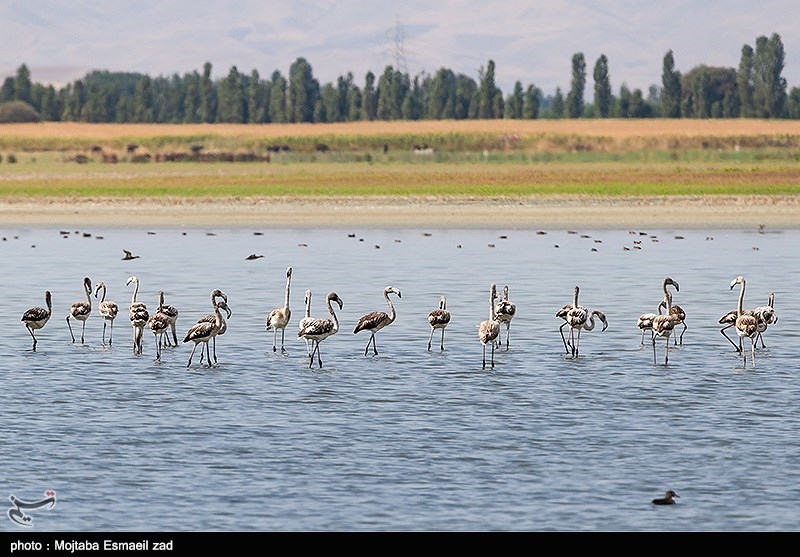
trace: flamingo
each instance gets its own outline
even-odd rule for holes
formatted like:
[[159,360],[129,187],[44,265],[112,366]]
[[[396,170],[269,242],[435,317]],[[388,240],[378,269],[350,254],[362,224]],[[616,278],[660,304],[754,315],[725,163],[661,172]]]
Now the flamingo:
[[24,312],[21,318],[21,322],[25,323],[25,325],[32,338],[33,342],[32,350],[36,351],[37,340],[33,330],[38,330],[43,328],[51,317],[52,311],[52,300],[51,293],[49,290],[45,292],[45,302],[46,308],[40,307],[33,307]]
[[281,351],[286,352],[284,344],[285,336],[285,329],[289,322],[291,316],[290,303],[290,285],[292,274],[292,268],[288,267],[286,273],[287,278],[285,292],[285,302],[283,307],[272,310],[266,320],[265,331],[274,331],[273,346],[273,352],[277,351],[277,332],[280,328],[282,337],[281,342]]
[[753,315],[758,319],[758,333],[756,339],[756,341],[760,340],[762,348],[766,348],[763,338],[762,333],[765,332],[768,326],[778,321],[778,317],[774,310],[774,293],[770,292],[767,306],[758,306],[752,310]]
[[653,336],[652,340],[654,365],[656,365],[656,342],[657,338],[666,338],[665,351],[665,366],[668,362],[669,340],[672,333],[677,322],[676,318],[672,312],[672,294],[666,286],[672,285],[679,292],[679,285],[668,276],[663,282],[663,287],[665,296],[663,301],[666,313],[657,315],[653,320],[652,324]]
[[569,339],[565,341],[565,345],[569,347],[569,351],[573,357],[577,358],[579,354],[579,343],[582,330],[591,331],[595,329],[595,316],[603,323],[602,331],[606,330],[608,326],[607,320],[605,314],[599,310],[595,310],[589,311],[586,307],[579,304],[578,300],[580,288],[577,285],[574,289],[573,302],[572,307],[568,309],[564,318],[569,328]]
[[179,311],[174,305],[166,304],[164,302],[164,293],[160,291],[159,308],[159,312],[164,314],[167,318],[172,337],[172,341],[167,333],[164,337],[166,346],[178,346],[178,340],[176,328],[177,319],[179,315]]
[[110,322],[109,345],[112,345],[113,329],[113,324],[119,312],[119,307],[117,303],[106,299],[107,288],[103,281],[99,281],[96,285],[94,294],[96,298],[102,289],[102,296],[100,299],[98,310],[100,315],[103,320],[103,343],[105,346],[105,339],[106,327]]
[[495,301],[497,299],[496,284],[490,284],[489,315],[489,319],[481,322],[478,328],[478,337],[482,345],[482,351],[483,355],[482,364],[484,370],[486,366],[486,348],[487,344],[491,344],[491,368],[495,367],[494,357],[496,342],[500,334],[500,325],[496,318]]
[[143,302],[138,302],[137,299],[140,283],[137,276],[132,276],[127,279],[126,286],[129,286],[132,282],[134,285],[134,289],[129,309],[129,318],[133,327],[134,332],[133,343],[133,348],[134,354],[142,354],[143,350],[143,330],[149,318],[149,313],[146,306]]
[[430,352],[431,348],[432,338],[436,329],[441,329],[441,340],[440,349],[444,351],[444,340],[445,330],[451,319],[451,314],[446,308],[446,297],[441,294],[439,301],[439,307],[431,311],[428,316],[428,321],[430,325],[431,329],[427,347]]
[[87,301],[80,301],[73,303],[66,318],[72,338],[72,342],[75,343],[75,338],[71,328],[70,317],[74,317],[82,322],[81,343],[84,344],[85,323],[91,313],[92,306],[91,302],[92,284],[89,277],[85,277],[83,281],[84,290],[86,295]]
[[[682,344],[682,338],[688,327],[685,322],[686,313],[681,306],[677,304],[673,304],[670,311],[674,325],[683,325],[683,329],[679,336],[674,336],[674,345]],[[675,286],[677,292],[679,291],[679,287],[678,283],[668,277],[664,279],[663,287],[666,291],[667,284],[671,284]],[[662,300],[657,308],[660,315],[661,309],[665,307],[665,300]]]
[[[651,333],[651,341],[654,334],[652,329],[653,321],[661,312],[661,308],[665,306],[665,301],[667,293],[667,287],[670,285],[674,285],[677,291],[679,291],[679,284],[669,277],[666,277],[662,282],[662,289],[664,293],[664,297],[659,303],[657,307],[657,313],[645,313],[639,316],[637,323],[638,328],[642,331],[641,344],[644,345],[644,337],[645,331],[649,330]],[[678,317],[682,314],[681,320],[686,317],[681,307],[673,304],[673,314]],[[686,326],[684,322],[684,332],[686,328]]]
[[356,334],[363,330],[370,331],[370,337],[366,346],[364,354],[366,356],[371,343],[373,347],[374,355],[378,355],[375,338],[376,333],[385,327],[393,323],[396,317],[396,311],[388,294],[396,294],[398,298],[402,298],[401,292],[396,288],[392,286],[387,286],[383,292],[384,297],[390,309],[390,314],[380,311],[374,311],[362,316],[358,321],[353,332]]
[[[756,343],[760,339],[762,348],[766,348],[762,335],[769,325],[777,322],[778,317],[774,310],[774,293],[770,292],[768,306],[761,306],[748,310],[743,310],[743,314],[754,316],[757,321],[758,333],[756,339]],[[724,326],[720,331],[739,353],[740,347],[724,332],[729,328],[734,327],[737,317],[737,310],[735,309],[722,316],[718,322]]]
[[743,355],[743,363],[746,367],[746,356],[742,346],[742,339],[746,337],[750,338],[753,366],[755,366],[755,339],[758,332],[758,319],[753,315],[743,311],[743,304],[746,282],[744,277],[740,275],[733,279],[730,286],[731,290],[738,284],[740,285],[740,292],[737,305],[737,317],[734,325],[739,339],[739,346],[738,351]]
[[[300,321],[298,325],[298,331],[303,330],[308,324],[312,322],[315,318],[311,317],[311,303],[312,295],[311,290],[306,290],[304,299],[305,305],[305,312],[304,316]],[[307,352],[310,356],[311,347],[310,342],[307,338],[303,340],[305,340],[307,349]]]
[[503,289],[503,295],[500,301],[496,304],[495,311],[497,319],[501,324],[505,324],[506,328],[506,350],[509,350],[509,344],[510,324],[515,315],[516,307],[509,299],[509,288],[506,284]]
[[[217,333],[211,340],[214,362],[217,363],[216,346],[216,337],[224,334],[227,330],[227,324],[224,319],[220,329]],[[210,296],[212,307],[215,307],[218,298],[220,298],[227,303],[227,295],[219,289],[215,289],[211,292]],[[215,323],[216,319],[216,315],[212,313],[204,316],[197,321],[197,323],[204,322]],[[201,363],[202,361],[203,355],[201,351]],[[228,318],[231,317],[229,313]]]
[[170,320],[169,316],[164,312],[164,295],[163,291],[159,291],[159,302],[158,309],[147,321],[147,327],[150,328],[154,335],[156,344],[156,360],[160,361],[161,357],[161,351],[164,341],[163,337],[168,328],[169,328]]
[[[332,305],[332,302],[336,302],[341,310],[343,306],[343,302],[336,292],[330,292],[326,298],[326,303],[330,314],[332,318],[311,318],[303,319],[297,337],[302,338],[314,346],[309,352],[309,370],[313,365],[314,355],[316,352],[319,368],[323,366],[321,358],[320,343],[327,338],[335,334],[339,331],[339,322]],[[310,292],[307,298],[307,303],[310,304]]]
[[193,356],[197,347],[201,343],[205,343],[206,352],[208,355],[208,366],[211,367],[211,357],[208,346],[209,341],[217,335],[224,322],[220,310],[224,308],[230,318],[231,312],[227,304],[224,300],[215,301],[214,308],[215,321],[212,323],[205,321],[200,321],[191,326],[182,342],[186,343],[192,341],[194,344],[186,368],[190,367],[192,362]]

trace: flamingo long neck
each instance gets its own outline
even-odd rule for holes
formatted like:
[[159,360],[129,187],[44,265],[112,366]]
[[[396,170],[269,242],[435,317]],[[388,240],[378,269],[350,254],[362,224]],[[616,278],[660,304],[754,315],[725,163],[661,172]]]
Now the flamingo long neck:
[[161,292],[159,294],[159,299],[158,312],[162,312],[164,304],[164,294],[165,293]]
[[573,306],[573,308],[577,308],[578,306],[579,289],[576,287],[574,291]]
[[287,280],[285,292],[285,308],[289,308],[290,302],[290,291],[291,273],[287,273]]
[[672,295],[670,291],[665,288],[665,311],[666,315],[670,315],[672,308]]
[[139,289],[139,281],[137,280],[135,281],[134,282],[134,291],[132,296],[131,305],[135,304],[137,300],[137,297]]
[[330,315],[331,314],[334,326],[333,331],[338,333],[339,327],[339,322],[332,305],[332,298],[327,298],[327,304]]
[[389,319],[391,323],[395,320],[396,314],[395,309],[391,300],[389,297],[389,292],[384,291],[384,295],[385,299],[389,306],[390,310]]
[[743,312],[743,302],[745,291],[745,281],[746,280],[742,279],[740,284],[741,284],[740,292],[738,300],[737,309],[737,316],[741,316]]
[[770,308],[773,308],[774,306],[774,293],[770,291],[768,304]]
[[220,310],[220,306],[219,304],[215,304],[215,327],[218,331],[222,328],[223,323],[223,319]]
[[51,294],[48,292],[45,297],[46,304],[48,309],[48,313],[51,313],[52,309],[52,303]]
[[496,291],[492,288],[490,292],[489,316],[489,320],[496,320],[496,314],[494,301],[496,300]]
[[87,282],[85,280],[84,284],[84,288],[88,303],[90,308],[92,304],[91,297],[91,285]]
[[311,315],[311,294],[309,291],[306,296],[305,303],[306,301],[305,317],[309,318]]
[[589,315],[587,320],[583,328],[587,331],[592,331],[595,327],[595,321],[594,319],[595,313],[594,311],[589,314]]
[[106,293],[106,287],[104,284],[101,286],[102,292],[102,294],[100,302],[101,304],[105,301]]

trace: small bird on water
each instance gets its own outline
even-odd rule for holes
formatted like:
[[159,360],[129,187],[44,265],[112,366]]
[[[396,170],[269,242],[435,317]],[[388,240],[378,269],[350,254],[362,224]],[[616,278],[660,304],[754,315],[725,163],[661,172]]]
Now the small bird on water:
[[126,255],[121,259],[124,260],[130,260],[135,259],[140,257],[137,255],[133,255],[131,251],[123,249],[124,254]]
[[676,494],[673,490],[668,490],[663,498],[656,498],[652,500],[652,503],[656,505],[665,505],[676,504],[675,498],[679,498],[680,496]]

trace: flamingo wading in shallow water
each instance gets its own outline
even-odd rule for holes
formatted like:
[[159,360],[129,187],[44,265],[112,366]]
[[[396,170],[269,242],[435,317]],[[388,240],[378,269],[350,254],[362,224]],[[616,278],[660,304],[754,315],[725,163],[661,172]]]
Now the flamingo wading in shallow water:
[[336,292],[330,292],[326,298],[326,302],[331,318],[305,318],[301,321],[301,325],[298,333],[298,337],[303,338],[307,343],[311,343],[312,347],[308,354],[309,356],[309,370],[313,365],[314,355],[316,352],[319,368],[323,366],[321,358],[320,343],[327,338],[335,334],[339,331],[339,322],[332,305],[332,302],[336,302],[341,310],[343,306],[343,302]]
[[378,355],[375,339],[376,333],[392,323],[393,323],[396,317],[396,312],[393,304],[388,294],[396,294],[398,298],[402,298],[401,292],[396,288],[392,286],[387,286],[384,290],[383,295],[390,309],[390,314],[380,311],[374,311],[362,316],[358,321],[354,330],[354,335],[365,330],[370,332],[370,336],[363,355],[367,355],[370,344],[373,346],[373,354]]
[[86,297],[86,301],[80,301],[73,303],[66,318],[73,344],[76,341],[71,327],[70,316],[82,322],[81,340],[81,344],[84,344],[85,325],[87,320],[91,313],[92,307],[91,299],[92,289],[92,284],[89,277],[84,277],[83,284]]
[[134,283],[134,289],[129,309],[129,318],[133,327],[134,334],[133,339],[133,350],[134,354],[142,354],[143,350],[143,332],[149,317],[149,313],[145,304],[137,301],[137,298],[140,285],[139,279],[135,276],[132,276],[127,279],[126,286]]
[[291,317],[290,302],[290,286],[292,274],[292,268],[288,267],[286,273],[285,302],[283,307],[277,308],[271,311],[266,320],[265,331],[273,331],[274,335],[273,340],[273,352],[277,352],[277,330],[281,329],[281,352],[286,352],[285,347],[285,329],[289,322]]
[[117,303],[106,299],[106,286],[102,280],[96,284],[94,296],[97,297],[99,292],[102,291],[102,296],[100,299],[98,310],[100,315],[103,320],[103,334],[102,341],[105,345],[105,336],[107,324],[110,324],[109,341],[109,345],[112,345],[113,329],[113,324],[119,312],[119,307]]
[[495,301],[497,298],[496,285],[491,283],[489,297],[489,318],[478,325],[478,337],[482,345],[482,366],[484,370],[486,366],[486,349],[487,343],[491,345],[491,366],[493,369],[495,365],[494,358],[495,349],[497,340],[500,334],[500,325],[496,318]]
[[450,312],[446,309],[446,297],[441,294],[438,308],[431,311],[428,316],[428,321],[431,328],[427,349],[431,351],[432,338],[435,330],[440,329],[441,331],[441,338],[440,349],[444,351],[444,343],[445,329],[450,322],[451,316]]
[[496,304],[495,311],[497,320],[506,327],[506,350],[509,349],[510,324],[516,313],[516,305],[509,300],[509,288],[506,284],[503,289],[503,294],[501,300]]
[[36,351],[37,340],[33,331],[41,329],[46,325],[52,314],[52,299],[50,291],[45,291],[45,303],[46,307],[33,307],[24,312],[21,318],[32,338],[33,342],[32,350]]

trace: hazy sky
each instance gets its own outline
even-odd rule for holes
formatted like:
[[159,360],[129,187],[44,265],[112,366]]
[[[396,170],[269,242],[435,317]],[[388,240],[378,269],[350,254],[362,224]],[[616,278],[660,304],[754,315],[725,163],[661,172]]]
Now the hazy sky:
[[546,95],[570,89],[572,54],[582,52],[587,66],[587,97],[591,97],[593,67],[600,54],[608,57],[612,88],[616,95],[622,83],[645,92],[652,83],[660,86],[663,56],[672,49],[677,69],[684,74],[699,64],[737,68],[743,45],[755,46],[757,36],[779,33],[786,52],[784,74],[790,88],[800,85],[800,8],[795,0],[499,0],[388,1],[334,0],[273,1],[269,0],[159,0],[115,1],[93,0],[0,0],[0,78],[14,75],[21,64],[27,64],[33,81],[60,86],[95,70],[143,72],[153,77],[201,71],[205,62],[211,62],[213,79],[225,76],[233,65],[247,75],[255,68],[265,79],[278,69],[285,77],[296,58],[305,57],[321,85],[352,72],[356,83],[362,87],[367,70],[379,75],[390,64],[414,76],[424,72],[433,75],[441,66],[479,80],[479,70],[494,59],[497,85],[508,95],[517,81],[538,86]]

